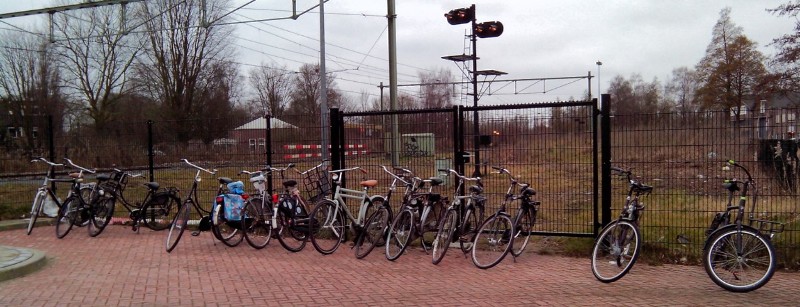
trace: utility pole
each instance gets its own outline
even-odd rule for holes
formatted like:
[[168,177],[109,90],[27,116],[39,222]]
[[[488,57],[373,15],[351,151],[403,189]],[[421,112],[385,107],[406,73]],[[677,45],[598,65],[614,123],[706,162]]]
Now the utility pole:
[[[320,62],[319,66],[320,82],[320,91],[319,95],[320,102],[321,116],[320,120],[321,126],[321,151],[322,159],[330,159],[328,146],[329,146],[330,129],[329,124],[329,108],[327,100],[327,83],[326,68],[325,64],[326,60],[325,46],[324,5],[325,0],[320,0],[319,8],[320,10]],[[331,150],[338,150],[332,146],[331,146]]]
[[[395,0],[388,0],[387,4],[388,10],[387,14],[389,39],[389,48],[390,100],[390,111],[395,111],[397,108],[397,93],[398,89],[397,82],[397,70],[396,47],[396,25]],[[391,120],[392,130],[392,149],[392,166],[399,166],[399,150],[400,146],[399,142],[398,115],[393,113]]]

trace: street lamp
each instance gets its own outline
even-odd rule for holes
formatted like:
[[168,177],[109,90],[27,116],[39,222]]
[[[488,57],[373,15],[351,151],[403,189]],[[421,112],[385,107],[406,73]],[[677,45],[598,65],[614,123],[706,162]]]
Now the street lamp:
[[600,65],[601,67],[603,63],[602,62],[598,60],[596,63],[597,67],[597,82],[598,86],[597,90],[598,92],[598,96],[602,94],[601,88],[600,75]]
[[[471,55],[464,54],[460,55],[442,57],[442,58],[456,62],[472,61],[472,76],[471,81],[473,89],[473,107],[477,108],[479,99],[478,95],[477,82],[478,75],[494,75],[494,76],[506,74],[506,73],[494,70],[478,71],[477,66],[477,37],[486,38],[497,37],[502,34],[504,29],[502,23],[498,21],[493,21],[477,23],[475,17],[476,13],[474,4],[467,8],[461,8],[452,10],[444,14],[449,24],[455,25],[471,23],[470,39],[472,44]],[[480,154],[479,150],[480,142],[478,109],[473,112],[473,128],[474,161],[475,169],[473,173],[473,177],[480,176]],[[456,159],[462,159],[465,157],[456,157]]]

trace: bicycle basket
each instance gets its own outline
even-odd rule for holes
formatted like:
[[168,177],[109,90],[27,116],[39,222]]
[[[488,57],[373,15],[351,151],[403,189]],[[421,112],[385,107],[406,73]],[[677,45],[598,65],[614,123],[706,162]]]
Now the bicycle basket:
[[328,175],[327,168],[323,167],[319,167],[306,173],[303,178],[304,190],[306,194],[306,199],[310,200],[313,203],[331,193],[332,189],[330,179]]

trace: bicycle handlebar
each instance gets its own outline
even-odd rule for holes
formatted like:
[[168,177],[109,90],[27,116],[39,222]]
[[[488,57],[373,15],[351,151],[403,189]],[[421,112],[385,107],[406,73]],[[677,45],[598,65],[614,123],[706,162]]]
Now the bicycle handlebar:
[[299,172],[300,175],[304,175],[321,167],[325,166],[328,161],[328,159],[323,159],[321,163],[316,166],[309,169],[305,171],[301,172]]
[[[403,183],[407,185],[411,184],[403,178],[404,177],[399,176],[391,171],[385,166],[381,164],[381,167],[384,171]],[[403,172],[404,172],[403,176],[413,176],[413,172],[407,169],[395,167],[392,168],[395,170],[399,170]]]
[[96,173],[96,170],[91,170],[77,165],[72,161],[68,158],[64,158],[68,163],[69,165],[78,169],[92,174]]
[[747,169],[743,166],[737,163],[732,159],[730,159],[726,161],[726,166],[722,168],[724,169],[722,170],[726,170],[726,171],[730,169],[729,166],[734,166],[739,168],[743,170],[746,174],[748,178],[746,182],[739,181],[736,179],[728,179],[733,182],[752,183],[753,179],[748,169]]
[[64,164],[60,164],[52,162],[49,161],[42,157],[37,158],[30,161],[33,163],[38,162],[43,162],[49,165],[54,167],[57,166],[64,166]]
[[203,171],[212,175],[215,175],[217,171],[216,169],[209,170],[196,165],[188,161],[188,160],[184,158],[185,159],[181,159],[181,161],[201,171]]
[[115,168],[111,169],[115,172],[120,173],[122,173],[129,177],[135,178],[143,176],[143,174],[142,173],[138,173],[136,174],[125,171]]
[[[479,177],[467,177],[458,173],[456,170],[452,169],[438,169],[438,171],[448,173],[452,173],[462,180],[467,181],[479,181],[482,179]],[[445,174],[448,175],[449,177],[449,174]]]

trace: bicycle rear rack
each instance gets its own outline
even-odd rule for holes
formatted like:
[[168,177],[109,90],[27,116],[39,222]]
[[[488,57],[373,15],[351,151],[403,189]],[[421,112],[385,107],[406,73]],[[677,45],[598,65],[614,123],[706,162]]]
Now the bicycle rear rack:
[[750,221],[750,226],[758,229],[761,233],[766,234],[771,238],[776,234],[784,231],[785,224],[778,222],[766,220],[754,219]]

